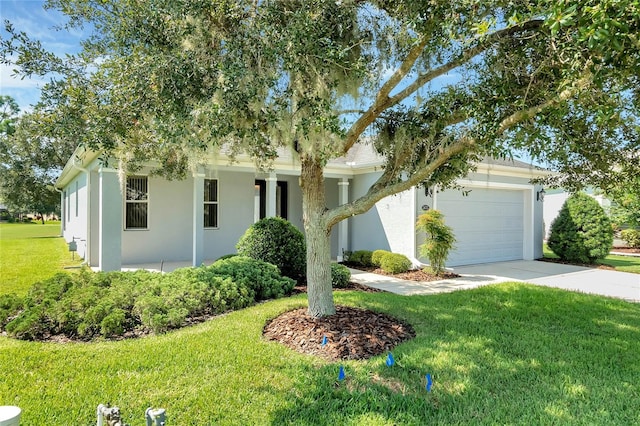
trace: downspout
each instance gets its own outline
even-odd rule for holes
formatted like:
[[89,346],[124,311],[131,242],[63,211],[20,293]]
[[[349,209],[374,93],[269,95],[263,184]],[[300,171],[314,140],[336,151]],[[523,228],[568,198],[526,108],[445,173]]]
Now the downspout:
[[88,266],[90,266],[90,261],[91,257],[90,254],[91,238],[90,234],[91,228],[91,187],[90,172],[88,169],[81,167],[76,163],[77,159],[74,157],[72,164],[72,167],[85,173],[86,175],[87,196],[86,205],[86,228],[85,255],[85,259],[84,263]]

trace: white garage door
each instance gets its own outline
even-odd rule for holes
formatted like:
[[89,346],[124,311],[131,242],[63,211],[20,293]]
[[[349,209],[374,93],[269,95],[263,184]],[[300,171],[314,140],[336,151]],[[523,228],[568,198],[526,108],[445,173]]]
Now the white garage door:
[[437,208],[445,215],[445,223],[453,228],[457,242],[455,250],[451,252],[447,262],[447,266],[453,266],[511,260],[523,259],[524,216],[524,191],[516,190],[488,189],[474,188],[464,197],[460,191],[452,190],[437,194]]

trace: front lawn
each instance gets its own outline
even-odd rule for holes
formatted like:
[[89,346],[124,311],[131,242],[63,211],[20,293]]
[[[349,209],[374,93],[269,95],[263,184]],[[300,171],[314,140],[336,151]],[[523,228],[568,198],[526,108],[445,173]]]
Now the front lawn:
[[[640,273],[640,257],[613,255],[608,255],[606,258],[596,261],[595,265],[607,265],[612,267],[619,271],[623,272]],[[560,259],[557,255],[550,250],[546,243],[543,247],[543,257],[551,259]]]
[[[316,425],[471,424],[640,424],[640,393],[637,386],[640,381],[640,305],[618,300],[517,283],[509,283],[447,294],[405,297],[386,293],[336,292],[337,303],[385,312],[412,324],[418,337],[395,348],[396,366],[386,367],[384,355],[365,361],[330,363],[298,353],[261,337],[265,321],[285,311],[306,305],[304,295],[272,301],[225,315],[204,323],[162,335],[111,342],[61,344],[18,341],[0,336],[0,404],[21,406],[23,424],[95,424],[95,409],[102,402],[120,406],[125,423],[142,424],[146,407],[165,407],[170,425],[275,424]],[[433,391],[425,391],[425,373],[433,374]],[[347,380],[337,382],[339,365],[345,365]]]
[[60,222],[48,222],[44,225],[37,223],[0,223],[0,288],[2,293],[15,293],[24,296],[33,283],[50,277],[56,273],[62,271],[65,266],[78,266],[82,260],[76,255],[74,261],[63,238],[60,237]]

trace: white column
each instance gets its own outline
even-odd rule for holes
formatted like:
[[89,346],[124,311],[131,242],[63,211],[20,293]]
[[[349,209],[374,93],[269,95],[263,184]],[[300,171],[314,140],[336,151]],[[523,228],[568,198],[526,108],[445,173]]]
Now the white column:
[[99,173],[99,269],[103,271],[119,271],[122,266],[123,199],[123,196],[121,192],[118,178],[117,171],[113,169],[101,167]]
[[192,234],[192,266],[199,266],[204,262],[203,253],[204,216],[204,179],[205,175],[202,173],[193,173],[193,216],[192,221],[193,225]]
[[[338,223],[338,248],[337,259],[339,262],[344,261],[343,252],[348,250],[348,219],[345,219]],[[342,178],[338,183],[338,191],[339,205],[343,205],[349,203],[349,182],[347,178]]]
[[267,176],[265,180],[266,184],[265,217],[276,217],[276,201],[277,181],[277,177],[275,173],[270,173],[268,177]]
[[432,189],[432,209],[437,210],[437,202],[438,186],[436,185],[434,185]]

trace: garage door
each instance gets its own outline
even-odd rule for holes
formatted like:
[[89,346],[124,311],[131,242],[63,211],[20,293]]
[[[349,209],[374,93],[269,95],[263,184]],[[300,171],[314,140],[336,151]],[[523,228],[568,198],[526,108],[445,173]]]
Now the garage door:
[[524,216],[524,191],[516,190],[488,189],[474,188],[464,197],[460,191],[452,190],[437,194],[437,209],[444,214],[446,223],[453,228],[457,242],[455,250],[451,252],[446,266],[453,266],[511,260],[523,259]]

